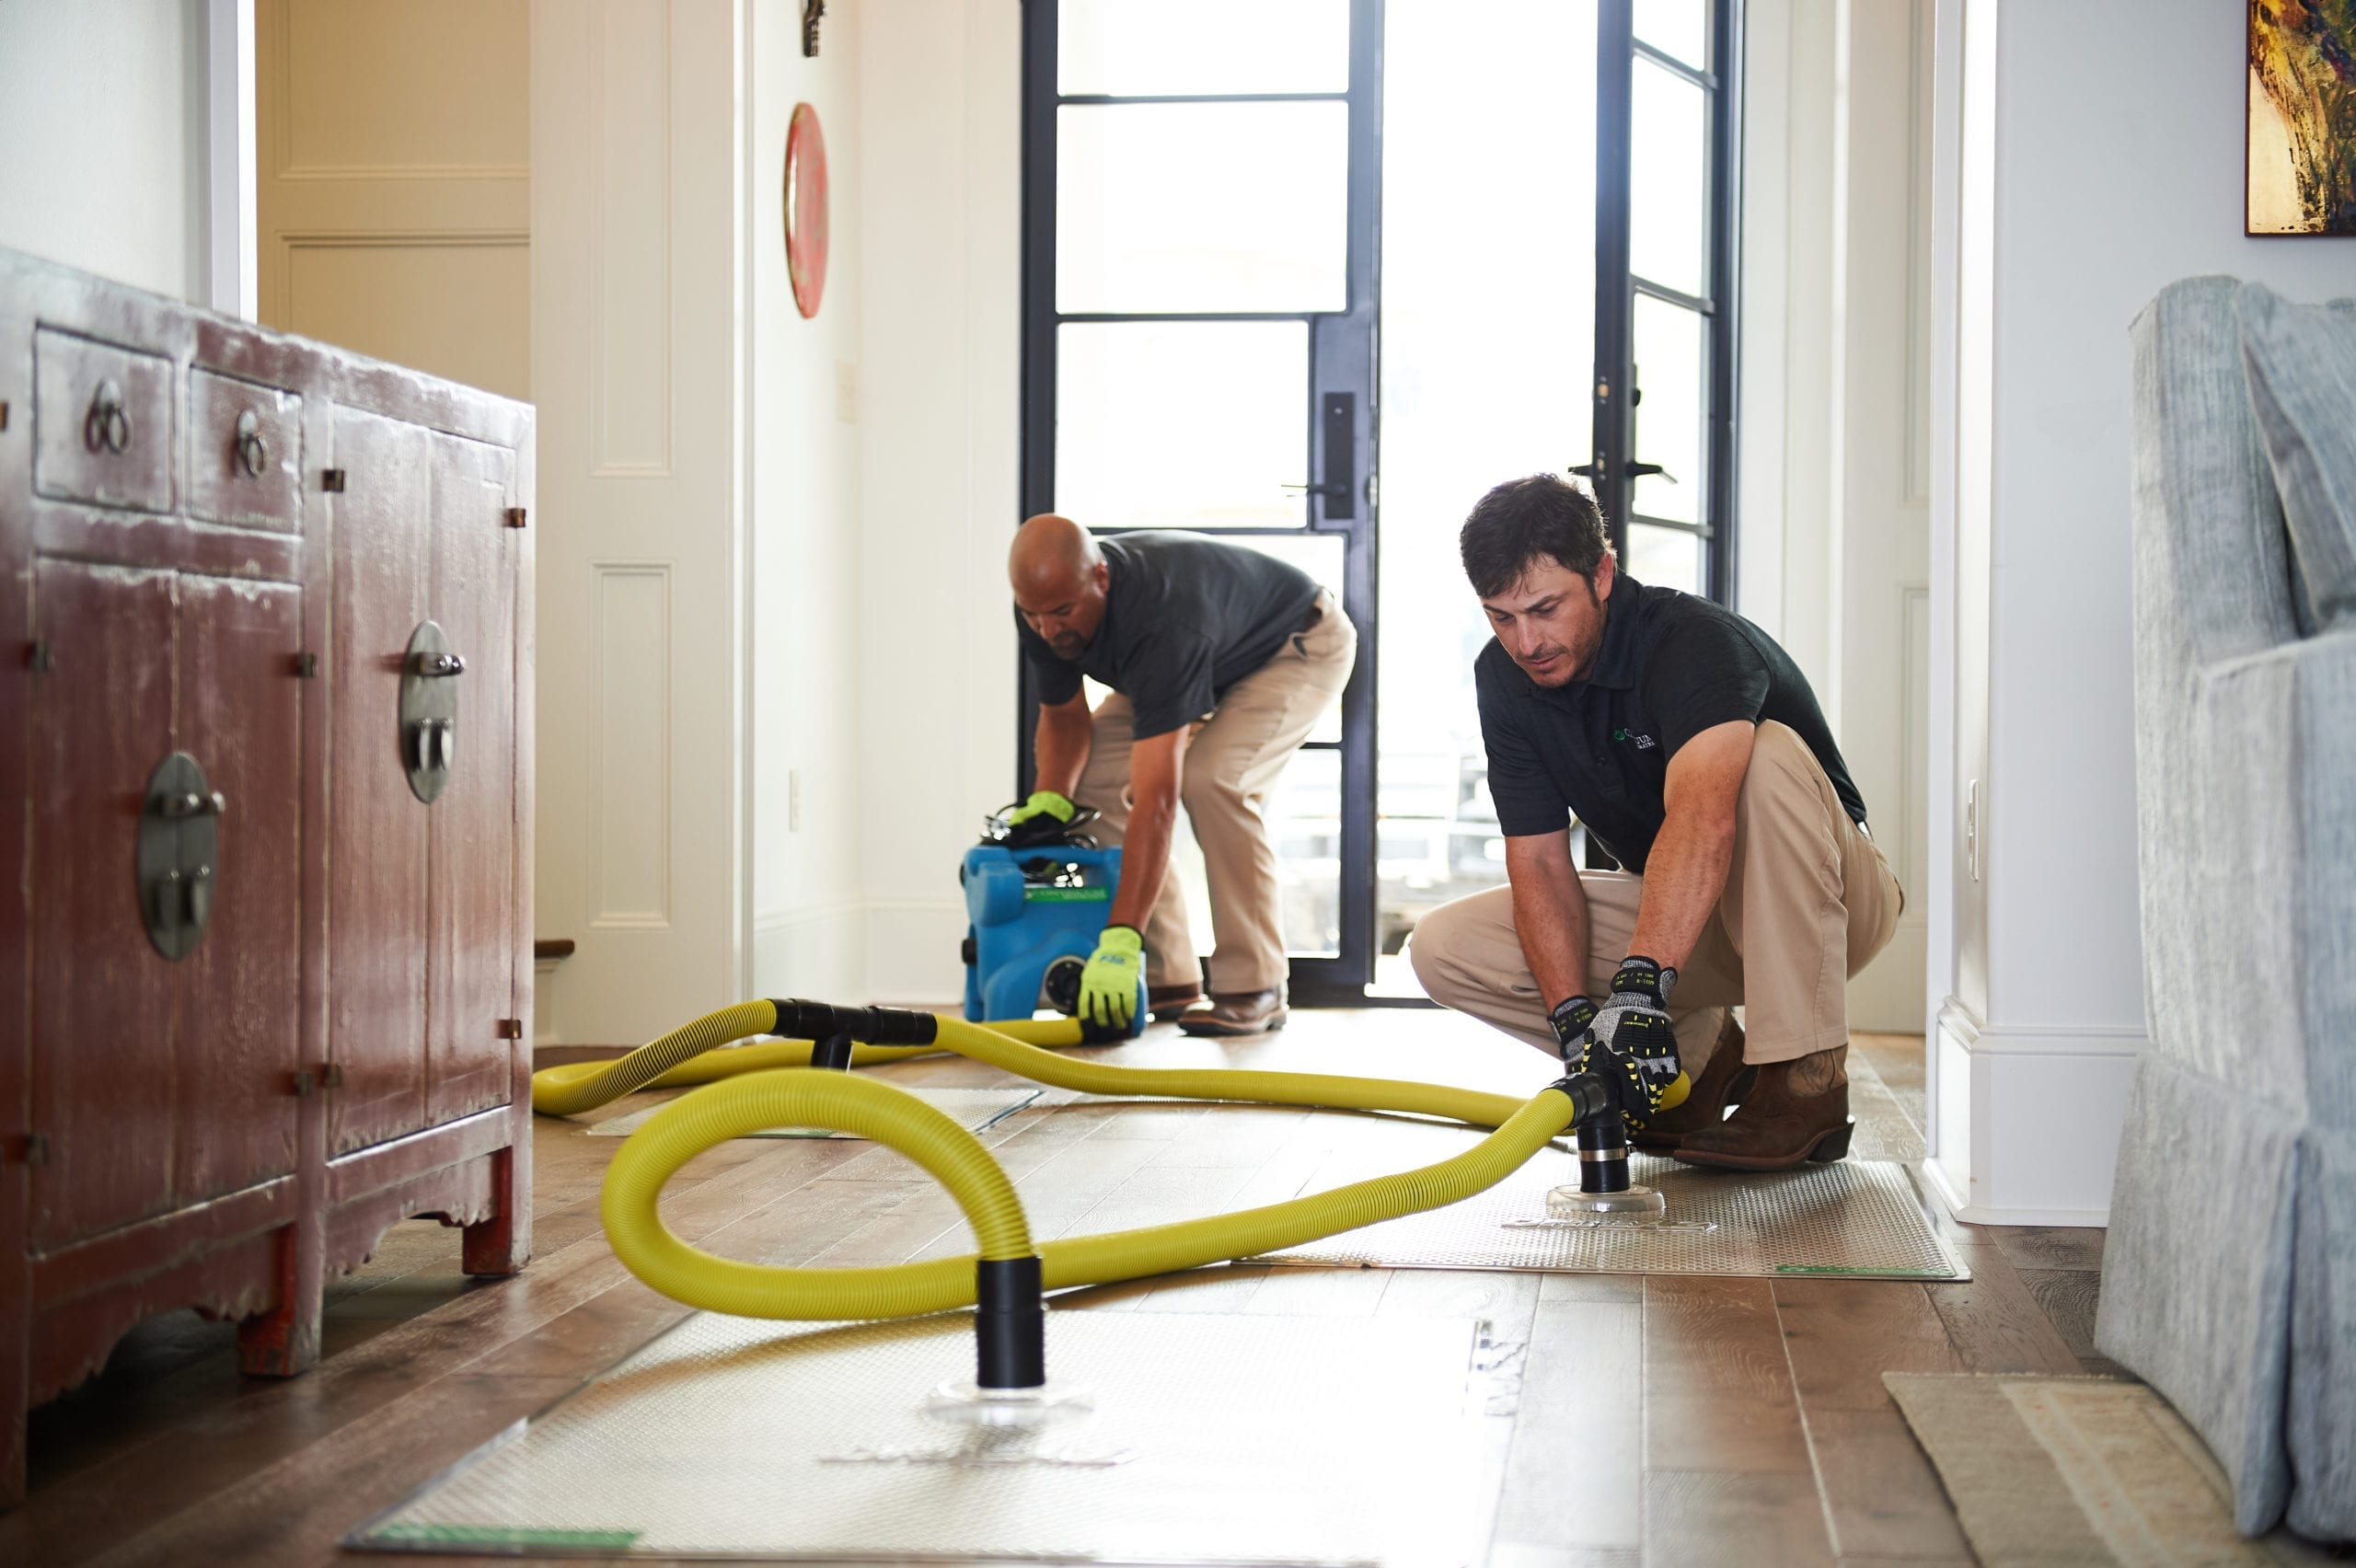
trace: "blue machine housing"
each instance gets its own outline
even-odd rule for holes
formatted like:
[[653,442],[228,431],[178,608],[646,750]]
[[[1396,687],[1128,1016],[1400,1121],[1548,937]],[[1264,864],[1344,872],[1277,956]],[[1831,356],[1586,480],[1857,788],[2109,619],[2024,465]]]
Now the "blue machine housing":
[[[1108,917],[1120,870],[1121,849],[1050,846],[1018,849],[987,843],[966,850],[960,870],[969,918],[964,1016],[970,1021],[1031,1018],[1037,1005],[1046,971],[1057,959],[1073,955],[1084,961],[1094,951]],[[1057,881],[1079,885],[1058,885],[1025,877],[1024,865],[1044,860],[1071,872]],[[1140,1033],[1148,1019],[1145,987],[1141,977],[1130,1035]]]

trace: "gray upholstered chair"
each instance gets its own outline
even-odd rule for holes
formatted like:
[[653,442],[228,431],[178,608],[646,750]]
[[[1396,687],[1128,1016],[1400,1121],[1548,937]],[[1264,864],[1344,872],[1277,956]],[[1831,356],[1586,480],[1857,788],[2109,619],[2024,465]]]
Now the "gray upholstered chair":
[[2231,278],[2196,278],[2168,287],[2133,323],[2133,607],[2141,888],[2150,1045],[2138,1068],[2119,1159],[2096,1333],[2097,1347],[2162,1391],[2205,1440],[2233,1481],[2238,1526],[2253,1535],[2283,1520],[2313,1538],[2356,1538],[2356,628],[2317,631],[2299,559],[2315,560],[2306,534],[2293,550],[2243,349],[2252,298]]

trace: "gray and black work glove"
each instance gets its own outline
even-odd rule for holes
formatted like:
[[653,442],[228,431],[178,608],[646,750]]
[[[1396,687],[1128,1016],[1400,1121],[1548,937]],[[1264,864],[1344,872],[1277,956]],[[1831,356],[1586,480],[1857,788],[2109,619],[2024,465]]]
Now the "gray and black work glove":
[[1549,1014],[1549,1022],[1557,1042],[1558,1053],[1567,1064],[1574,1064],[1586,1048],[1588,1032],[1597,1015],[1597,1008],[1585,995],[1574,995],[1556,1006]]
[[1630,955],[1614,976],[1611,997],[1591,1020],[1584,1050],[1576,1060],[1566,1044],[1564,1056],[1573,1071],[1592,1072],[1611,1085],[1618,1107],[1630,1126],[1641,1128],[1651,1115],[1682,1102],[1690,1087],[1681,1069],[1666,1007],[1678,973],[1646,957]]

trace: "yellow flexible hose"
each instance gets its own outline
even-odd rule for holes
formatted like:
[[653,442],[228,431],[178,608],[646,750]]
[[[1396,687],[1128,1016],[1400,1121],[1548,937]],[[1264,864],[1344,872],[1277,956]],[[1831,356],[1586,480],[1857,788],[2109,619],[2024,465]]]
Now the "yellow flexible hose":
[[[694,1090],[656,1113],[618,1150],[605,1180],[600,1208],[615,1253],[648,1285],[689,1305],[749,1317],[835,1320],[909,1316],[961,1307],[976,1299],[976,1254],[885,1267],[809,1269],[751,1264],[700,1251],[672,1234],[658,1212],[662,1185],[696,1153],[729,1138],[780,1125],[819,1125],[860,1134],[908,1156],[946,1185],[969,1218],[983,1259],[1021,1258],[1032,1250],[1019,1196],[978,1139],[920,1101],[879,1081],[791,1066],[745,1071]],[[1573,1100],[1550,1089],[1530,1101],[1408,1081],[1233,1069],[1148,1069],[1065,1058],[1038,1046],[1080,1043],[1080,1025],[1068,1020],[1021,1026],[1035,1043],[1013,1038],[1011,1027],[940,1020],[936,1045],[1052,1085],[1081,1091],[1418,1113],[1496,1128],[1471,1150],[1430,1166],[1244,1212],[1047,1243],[1038,1248],[1045,1289],[1141,1277],[1275,1250],[1461,1200],[1503,1179],[1576,1120]],[[773,1025],[777,1012],[765,1001],[716,1012],[616,1061],[541,1087],[556,1067],[535,1076],[534,1109],[557,1113],[597,1104],[643,1084],[668,1081],[695,1053]],[[927,1047],[888,1047],[869,1060],[917,1055]],[[782,1043],[807,1062],[806,1043]]]
[[[807,1066],[814,1046],[810,1041],[779,1040],[720,1050],[733,1042],[769,1030],[774,1020],[774,1004],[757,1000],[722,1009],[678,1028],[618,1058],[551,1066],[533,1074],[532,1106],[537,1114],[576,1115],[638,1090],[685,1087],[772,1068]],[[1072,1020],[1011,1020],[988,1026],[1019,1040],[1035,1039],[1044,1043],[1078,1043],[1080,1026]],[[850,1056],[854,1067],[939,1053],[941,1046],[884,1046],[856,1044]]]

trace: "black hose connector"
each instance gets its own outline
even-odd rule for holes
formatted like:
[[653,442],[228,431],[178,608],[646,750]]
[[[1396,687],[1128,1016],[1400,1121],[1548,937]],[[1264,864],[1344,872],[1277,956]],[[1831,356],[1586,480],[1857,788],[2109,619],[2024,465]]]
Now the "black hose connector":
[[984,1389],[1033,1389],[1045,1385],[1044,1312],[1041,1259],[1033,1255],[1015,1259],[977,1261],[976,1330],[977,1385]]
[[1627,1192],[1631,1185],[1625,1121],[1614,1109],[1579,1123],[1576,1133],[1580,1164],[1580,1192],[1588,1193],[1609,1193]]
[[847,1032],[837,1032],[814,1041],[808,1066],[814,1068],[847,1071],[851,1067],[854,1043],[851,1034]]
[[798,999],[770,1000],[777,1016],[771,1032],[780,1037],[824,1042],[839,1033],[851,1041],[880,1045],[931,1046],[937,1040],[939,1018],[927,1011],[883,1008],[838,1008],[826,1004]]
[[1573,1072],[1547,1087],[1571,1100],[1575,1109],[1574,1124],[1583,1125],[1611,1108],[1615,1101],[1611,1088],[1599,1075],[1589,1072]]
[[1102,1023],[1081,1018],[1078,1020],[1081,1026],[1081,1043],[1090,1045],[1124,1043],[1134,1036],[1132,1025]]

